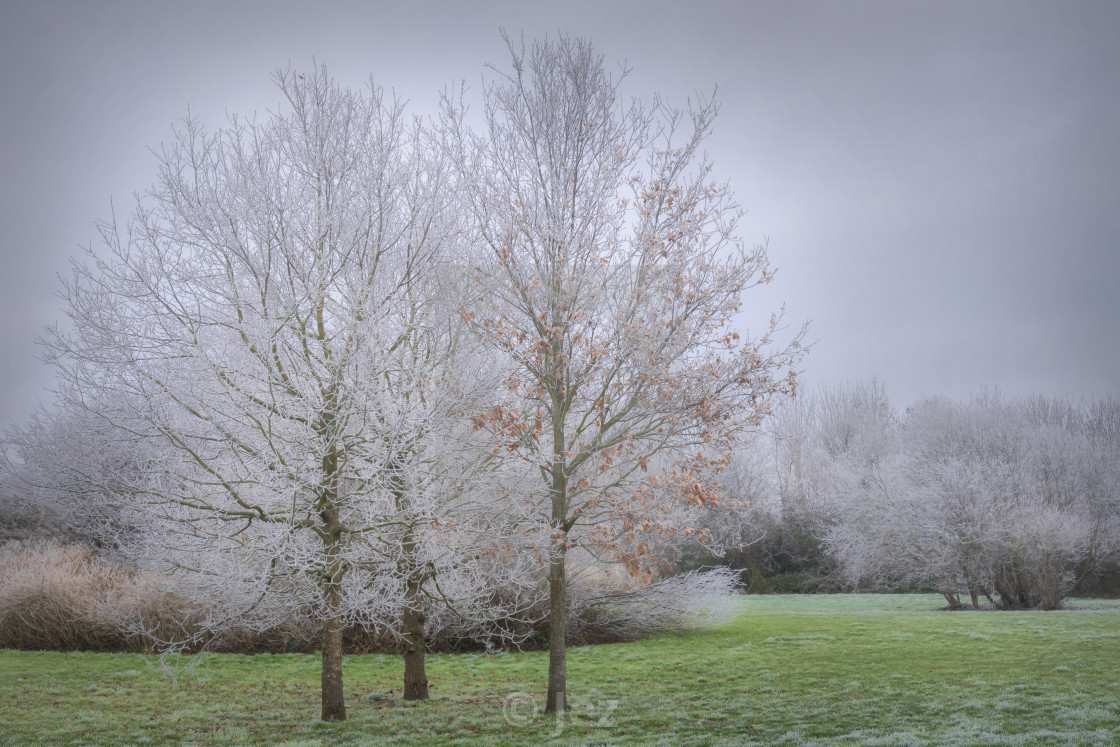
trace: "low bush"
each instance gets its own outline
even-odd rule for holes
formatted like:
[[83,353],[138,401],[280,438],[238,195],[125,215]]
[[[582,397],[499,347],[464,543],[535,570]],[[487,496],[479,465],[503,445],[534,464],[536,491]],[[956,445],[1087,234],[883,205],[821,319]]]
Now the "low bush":
[[[215,610],[205,610],[185,596],[168,592],[161,581],[116,563],[88,546],[47,541],[13,541],[0,546],[0,648],[71,651],[149,651],[159,648],[159,642],[187,640],[198,631],[197,621]],[[651,584],[641,584],[617,570],[584,575],[569,594],[569,644],[633,641],[657,634],[721,624],[731,618],[737,572],[722,568],[706,572],[694,571]],[[509,598],[500,607],[488,599],[486,609],[510,609],[509,617],[480,618],[434,604],[428,615],[428,647],[435,652],[511,648],[532,649],[547,646],[547,594],[532,591],[541,582],[527,578],[525,588],[494,592]],[[318,649],[320,627],[309,613],[296,609],[282,624],[261,631],[249,625],[227,625],[219,637],[202,640],[185,650],[205,649],[225,653],[307,653]],[[402,641],[389,627],[352,627],[346,630],[343,643],[347,653],[400,653]]]

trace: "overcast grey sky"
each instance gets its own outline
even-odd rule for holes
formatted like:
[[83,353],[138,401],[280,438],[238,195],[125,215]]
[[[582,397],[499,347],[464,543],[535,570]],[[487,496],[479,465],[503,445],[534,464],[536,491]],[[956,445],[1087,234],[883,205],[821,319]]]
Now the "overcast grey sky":
[[440,89],[459,80],[478,88],[484,62],[507,63],[498,26],[533,37],[562,32],[591,38],[607,58],[631,66],[630,94],[660,92],[676,102],[718,84],[723,107],[709,153],[748,211],[742,233],[752,243],[769,239],[771,258],[780,269],[775,283],[748,299],[748,311],[760,321],[784,301],[790,322],[811,318],[814,349],[803,365],[809,384],[881,379],[899,408],[926,394],[960,397],[989,385],[1010,394],[1106,395],[1120,390],[1120,2],[1094,2],[824,2],[380,2],[88,2],[4,0],[0,14],[0,253],[0,425],[23,417],[36,400],[49,401],[50,371],[35,360],[35,338],[63,313],[54,293],[79,247],[94,241],[96,220],[130,209],[133,195],[156,176],[152,153],[188,109],[210,125],[221,125],[225,112],[263,112],[279,102],[269,74],[282,66],[308,67],[315,56],[345,85],[361,86],[369,76],[409,99],[415,113],[434,112]]

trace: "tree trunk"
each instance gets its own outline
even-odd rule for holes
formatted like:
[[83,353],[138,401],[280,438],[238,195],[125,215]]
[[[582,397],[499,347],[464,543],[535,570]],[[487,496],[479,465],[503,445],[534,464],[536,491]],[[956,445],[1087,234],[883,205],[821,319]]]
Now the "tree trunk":
[[402,623],[402,631],[406,642],[404,654],[405,669],[404,674],[404,700],[426,700],[429,696],[425,665],[425,653],[426,643],[425,624],[426,618],[420,607],[419,583],[409,581],[406,586],[406,595]]
[[[341,602],[341,585],[343,571],[340,561],[342,547],[338,508],[334,504],[334,495],[330,494],[331,501],[320,513],[326,527],[322,535],[327,566],[320,581],[324,596],[324,620],[321,645],[322,650],[321,692],[323,721],[346,721],[342,671],[343,626],[340,612]],[[333,471],[325,470],[330,475]]]
[[548,684],[545,714],[567,712],[566,691],[566,582],[565,576],[566,548],[561,546],[554,550],[550,557],[549,578],[550,604],[549,627],[549,667]]
[[[322,700],[322,721],[345,721],[346,717],[342,673],[342,654],[343,628],[341,619],[335,614],[324,620],[322,639],[322,673],[321,678]],[[333,607],[337,610],[337,586],[328,588],[328,598],[335,597]]]
[[946,600],[950,608],[956,608],[960,606],[960,604],[955,592],[950,584],[944,581],[942,583],[940,592]]

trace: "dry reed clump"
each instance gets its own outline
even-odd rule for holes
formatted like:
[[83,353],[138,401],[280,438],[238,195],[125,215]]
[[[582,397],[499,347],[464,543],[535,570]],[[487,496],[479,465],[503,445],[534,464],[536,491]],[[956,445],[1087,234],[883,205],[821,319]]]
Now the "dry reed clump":
[[0,647],[33,650],[145,651],[149,648],[148,640],[129,632],[126,618],[142,619],[148,627],[167,637],[178,635],[190,624],[189,615],[184,613],[182,601],[171,596],[145,593],[148,585],[142,577],[129,569],[106,562],[91,548],[85,545],[33,540],[8,542],[0,547]]
[[313,625],[299,616],[265,632],[232,625],[215,638],[196,637],[204,611],[189,599],[164,590],[158,579],[112,562],[87,545],[46,540],[22,540],[0,544],[0,647],[27,650],[149,652],[159,648],[160,643],[196,639],[199,643],[186,649],[193,652],[203,643],[209,650],[234,653],[314,651],[318,643]]

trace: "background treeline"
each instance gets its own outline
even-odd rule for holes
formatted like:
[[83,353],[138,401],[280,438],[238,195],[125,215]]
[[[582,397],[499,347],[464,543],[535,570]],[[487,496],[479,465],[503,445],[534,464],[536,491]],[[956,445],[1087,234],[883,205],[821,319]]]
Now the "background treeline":
[[[576,552],[569,604],[568,640],[583,643],[627,640],[713,621],[726,612],[718,598],[731,592],[736,576],[750,592],[937,591],[952,606],[1055,609],[1068,594],[1120,594],[1120,403],[1113,399],[1077,403],[1043,398],[1012,400],[987,392],[963,402],[927,398],[898,414],[878,383],[815,390],[787,403],[739,448],[721,479],[724,506],[701,511],[695,524],[708,532],[683,536],[661,549],[659,583],[643,583],[617,568]],[[138,445],[92,423],[43,416],[9,435],[23,450],[17,465],[9,461],[0,499],[5,544],[0,549],[0,646],[31,649],[144,650],[155,640],[182,640],[214,614],[213,601],[138,569],[120,550],[144,531],[148,515],[94,499],[99,471],[116,472],[149,458]],[[547,641],[547,588],[535,563],[493,558],[491,564],[506,563],[505,586],[486,589],[485,616],[429,604],[428,645],[434,650],[473,650],[496,645],[542,646]],[[315,615],[292,611],[274,622],[245,620],[204,641],[210,651],[313,651],[319,644]],[[400,651],[404,643],[391,629],[353,625],[345,633],[347,652]],[[680,575],[716,563],[732,572]]]
[[1120,594],[1117,554],[1120,541],[1120,403],[1113,399],[1077,402],[1042,398],[1011,400],[989,391],[962,402],[934,398],[920,401],[899,415],[878,383],[812,391],[785,405],[756,437],[740,448],[724,480],[729,498],[750,503],[749,509],[710,515],[708,528],[731,547],[724,559],[753,591],[806,592],[851,589],[937,591],[952,605],[1055,609],[1068,594]]

